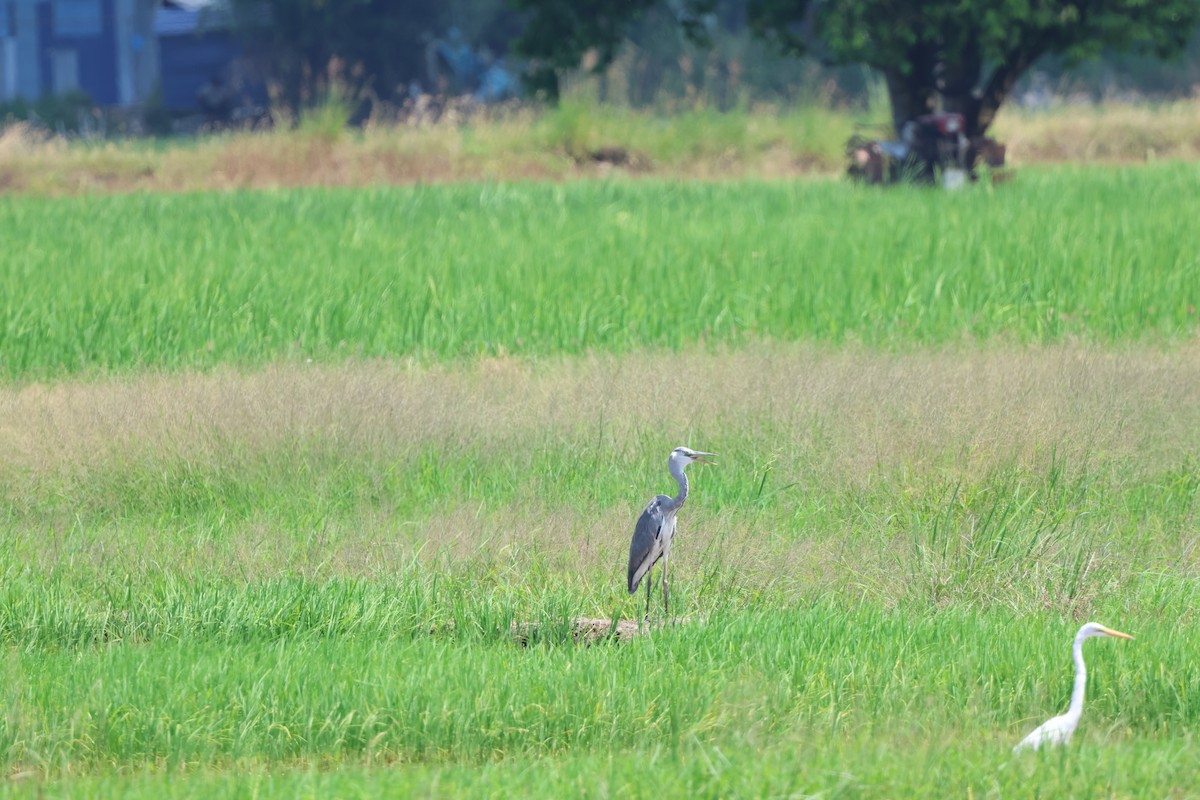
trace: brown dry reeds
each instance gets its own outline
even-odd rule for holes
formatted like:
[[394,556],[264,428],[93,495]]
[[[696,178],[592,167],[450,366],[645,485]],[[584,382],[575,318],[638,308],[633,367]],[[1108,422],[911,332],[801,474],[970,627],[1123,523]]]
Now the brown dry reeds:
[[299,438],[354,452],[393,453],[427,445],[500,446],[522,441],[535,432],[543,438],[573,439],[602,419],[616,442],[632,442],[647,428],[684,435],[688,429],[770,424],[800,442],[819,437],[830,467],[846,477],[864,477],[877,467],[934,462],[950,453],[960,465],[981,468],[1035,458],[1049,443],[1062,449],[1129,457],[1150,467],[1173,462],[1200,447],[1200,347],[1111,349],[1072,345],[1024,349],[938,350],[898,354],[851,348],[829,350],[803,345],[762,345],[725,353],[641,354],[539,362],[495,358],[460,366],[417,368],[401,362],[353,362],[337,366],[281,364],[261,371],[158,375],[0,388],[0,464],[21,471],[50,471],[148,454],[175,454],[200,462],[217,457],[232,443],[245,452],[270,451]]
[[[845,112],[815,110],[794,115],[766,108],[723,115],[704,113],[665,118],[598,106],[546,112],[521,107],[488,113],[418,113],[332,134],[299,129],[251,130],[214,133],[157,149],[142,141],[68,141],[21,123],[0,124],[0,192],[58,195],[118,191],[178,191],[311,186],[354,186],[488,180],[565,180],[618,174],[689,179],[786,178],[839,175],[846,167],[842,148],[856,120]],[[1200,100],[1154,106],[1068,106],[1041,112],[1006,109],[993,133],[1007,143],[1011,164],[1139,162],[1154,159],[1195,159],[1200,153]]]
[[[1106,544],[1106,525],[1146,525],[1109,506],[1099,525],[1059,538],[1054,515],[1068,521],[1094,503],[1071,489],[1057,499],[1045,476],[1064,463],[1085,474],[1084,494],[1173,475],[1200,453],[1200,347],[1106,349],[1070,344],[1044,348],[940,349],[895,354],[864,349],[761,344],[734,351],[636,354],[541,361],[494,359],[434,368],[375,361],[337,365],[282,364],[256,371],[133,376],[0,387],[0,487],[10,515],[11,544],[24,562],[48,569],[122,570],[201,569],[240,577],[288,574],[382,577],[401,573],[414,559],[433,560],[453,573],[474,569],[501,583],[550,572],[591,592],[595,581],[616,580],[639,504],[670,485],[664,470],[642,471],[681,442],[721,451],[720,477],[740,475],[736,513],[713,508],[707,475],[696,477],[696,500],[685,515],[675,569],[692,580],[742,581],[749,591],[774,581],[815,590],[833,586],[885,597],[947,597],[962,587],[955,552],[982,546],[971,537],[1015,534],[986,528],[989,503],[1007,515],[1032,491],[1050,508],[1022,508],[1018,534],[1038,537],[1039,557],[1076,565],[1076,585],[1091,575],[1086,596],[1052,581],[1041,596],[1022,595],[1023,604],[1083,610],[1110,582],[1136,568],[1129,554],[1141,546],[1178,565],[1194,563],[1192,547],[1180,531],[1147,529],[1148,540]],[[986,591],[1000,600],[1029,585],[1012,577],[1027,564],[1018,560],[994,568]],[[502,496],[458,494],[456,483],[476,471],[504,475]],[[598,477],[606,489],[593,499],[567,474],[577,459],[587,459],[585,486]],[[838,508],[802,512],[815,529],[793,519],[806,496]],[[941,495],[960,483],[980,494],[970,506]],[[441,476],[422,477],[422,458],[448,458]],[[335,507],[349,480],[368,486],[345,506]],[[755,496],[764,486],[787,493],[761,507]],[[398,512],[408,491],[425,491],[419,504]],[[407,476],[398,483],[382,479],[393,468]],[[923,516],[912,542],[912,514]]]

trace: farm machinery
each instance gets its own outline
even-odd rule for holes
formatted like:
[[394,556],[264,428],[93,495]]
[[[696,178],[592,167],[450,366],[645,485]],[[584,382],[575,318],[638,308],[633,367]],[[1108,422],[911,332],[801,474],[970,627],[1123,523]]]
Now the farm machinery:
[[920,116],[902,125],[899,140],[869,139],[859,134],[852,136],[847,145],[847,153],[851,161],[848,173],[852,178],[871,184],[888,184],[904,181],[934,185],[940,182],[945,188],[955,188],[976,177],[975,168],[981,162],[994,169],[1003,167],[1005,160],[1005,146],[988,137],[968,137],[965,132],[965,121],[962,113],[940,112]]

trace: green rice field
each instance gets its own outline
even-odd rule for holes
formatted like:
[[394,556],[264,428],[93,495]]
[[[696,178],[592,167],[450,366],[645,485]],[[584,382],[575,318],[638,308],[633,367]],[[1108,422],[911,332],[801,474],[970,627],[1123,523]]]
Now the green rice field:
[[[1030,169],[997,188],[869,191],[841,182],[587,181],[0,200],[0,796],[244,797],[511,796],[556,797],[1194,797],[1200,792],[1200,345],[1200,166],[1162,163],[1138,168]],[[665,461],[677,444],[718,453],[717,466],[696,465],[671,558],[671,620],[632,636],[584,638],[577,619],[638,619],[646,598],[624,590],[629,538],[639,511],[655,493],[675,493]],[[1069,746],[1014,756],[1013,744],[1068,703],[1071,637],[1089,619],[1131,633],[1136,640],[1090,639],[1087,709]]]
[[956,194],[858,189],[843,182],[497,184],[219,194],[142,195],[0,200],[6,267],[0,279],[0,372],[12,379],[153,368],[178,369],[273,363],[282,360],[415,357],[431,360],[506,354],[546,356],[773,340],[865,343],[885,347],[989,341],[1042,343],[1080,337],[1090,341],[1173,341],[1196,331],[1200,239],[1196,165],[1170,165],[1153,168],[1031,171],[1000,190]]

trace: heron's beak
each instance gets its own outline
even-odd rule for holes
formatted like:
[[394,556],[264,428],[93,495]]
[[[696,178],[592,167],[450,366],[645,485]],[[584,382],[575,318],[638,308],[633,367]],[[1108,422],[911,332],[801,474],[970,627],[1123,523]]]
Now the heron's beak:
[[1133,640],[1135,637],[1119,631],[1100,626],[1105,634],[1112,637],[1124,639]]
[[692,459],[697,462],[715,466],[715,462],[708,460],[708,458],[716,457],[716,454],[695,452],[692,455]]

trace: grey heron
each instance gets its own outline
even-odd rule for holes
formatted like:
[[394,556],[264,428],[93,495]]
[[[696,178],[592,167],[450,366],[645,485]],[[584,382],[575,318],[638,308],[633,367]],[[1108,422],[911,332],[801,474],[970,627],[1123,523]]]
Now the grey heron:
[[1093,622],[1089,622],[1081,627],[1075,637],[1073,645],[1073,657],[1076,669],[1074,686],[1068,710],[1064,714],[1051,718],[1029,734],[1014,749],[1014,753],[1026,749],[1038,750],[1042,745],[1059,745],[1067,743],[1070,739],[1081,718],[1085,694],[1087,673],[1082,650],[1084,641],[1088,638],[1099,636],[1107,636],[1125,639],[1134,639],[1128,634],[1114,630]]
[[648,503],[637,521],[630,547],[627,582],[627,587],[630,595],[635,593],[642,578],[646,579],[647,591],[646,619],[649,619],[651,588],[650,574],[655,564],[661,559],[663,563],[662,572],[662,587],[665,616],[668,612],[668,560],[676,525],[676,515],[688,497],[689,487],[685,469],[692,462],[711,464],[715,463],[707,460],[716,454],[695,451],[681,446],[672,451],[668,461],[668,470],[679,486],[679,492],[674,498],[659,494]]

